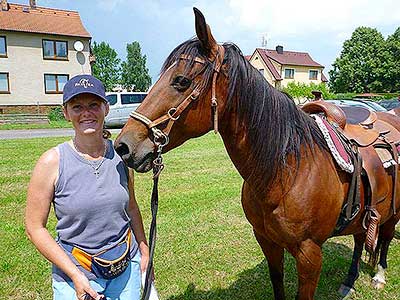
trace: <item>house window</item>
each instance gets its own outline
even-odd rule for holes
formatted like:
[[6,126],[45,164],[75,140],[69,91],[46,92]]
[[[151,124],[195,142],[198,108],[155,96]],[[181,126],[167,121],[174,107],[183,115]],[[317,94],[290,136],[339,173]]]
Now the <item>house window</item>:
[[67,60],[68,58],[68,53],[67,49],[68,49],[67,41],[66,41],[65,41],[43,40],[43,57],[46,59],[50,59]]
[[285,69],[285,79],[293,79],[294,77],[294,69],[287,69],[289,68]]
[[309,79],[312,80],[317,80],[318,74],[318,70],[309,70]]
[[7,57],[7,52],[6,37],[4,36],[0,36],[0,57]]
[[44,75],[45,87],[45,92],[51,94],[58,94],[63,92],[63,89],[65,84],[69,79],[69,75],[61,74],[46,74]]
[[0,93],[10,93],[9,78],[9,74],[7,73],[0,73]]

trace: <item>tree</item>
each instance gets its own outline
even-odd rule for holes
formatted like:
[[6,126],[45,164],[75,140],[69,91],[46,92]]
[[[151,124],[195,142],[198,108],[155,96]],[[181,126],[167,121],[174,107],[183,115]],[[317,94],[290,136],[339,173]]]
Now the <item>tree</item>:
[[386,71],[384,79],[384,83],[386,91],[395,92],[400,91],[400,59],[399,61],[400,55],[400,26],[394,33],[394,34],[388,37],[386,41],[386,63],[385,67]]
[[383,65],[385,61],[385,41],[383,35],[375,29],[364,27],[358,27],[353,33],[350,39],[345,41],[343,47],[340,57],[337,58],[333,64],[333,70],[329,71],[330,77],[330,86],[334,92],[354,92],[358,93],[371,91],[380,92],[384,90],[383,79],[385,75],[385,69]]
[[95,63],[92,68],[92,72],[93,76],[102,81],[105,87],[106,91],[110,91],[119,83],[120,77],[120,64],[121,60],[117,56],[117,52],[106,43],[102,41],[99,45],[94,41],[93,52],[96,59]]
[[146,67],[146,56],[141,54],[141,48],[139,42],[135,41],[132,43],[127,45],[127,56],[126,61],[122,62],[122,71],[121,82],[124,88],[128,89],[132,89],[136,91],[147,91],[151,84],[151,78]]

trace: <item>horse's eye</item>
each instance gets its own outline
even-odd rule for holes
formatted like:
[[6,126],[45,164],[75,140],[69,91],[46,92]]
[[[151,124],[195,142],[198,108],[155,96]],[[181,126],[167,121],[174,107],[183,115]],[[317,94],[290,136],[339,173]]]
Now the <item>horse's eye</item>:
[[179,75],[175,77],[172,82],[171,85],[172,86],[179,91],[182,92],[189,88],[192,82],[191,80],[183,76]]

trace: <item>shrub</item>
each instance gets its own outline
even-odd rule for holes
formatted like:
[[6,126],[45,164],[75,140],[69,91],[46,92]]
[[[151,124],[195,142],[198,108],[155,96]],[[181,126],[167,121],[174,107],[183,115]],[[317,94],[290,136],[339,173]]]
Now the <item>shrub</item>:
[[48,117],[50,121],[56,121],[65,120],[62,109],[62,107],[55,107],[51,109],[48,114]]
[[351,99],[358,93],[352,93],[348,92],[350,93],[341,93],[335,94],[335,99],[342,100]]
[[322,92],[322,97],[325,99],[335,99],[335,94],[331,93],[329,90],[328,86],[324,83],[317,84],[313,83],[308,84],[296,82],[290,82],[286,87],[282,88],[282,91],[285,92],[295,99],[303,99],[301,98],[313,99],[312,91],[317,90]]

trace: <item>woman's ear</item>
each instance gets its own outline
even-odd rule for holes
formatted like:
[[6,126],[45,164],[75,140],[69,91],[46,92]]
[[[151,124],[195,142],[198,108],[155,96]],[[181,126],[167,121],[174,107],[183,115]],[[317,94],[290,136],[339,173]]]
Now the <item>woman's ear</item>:
[[62,106],[62,108],[65,119],[69,122],[71,121],[69,117],[67,109],[67,105],[63,105],[65,106]]
[[105,116],[107,116],[109,112],[110,107],[108,102],[106,103],[105,104],[106,108],[105,112]]

